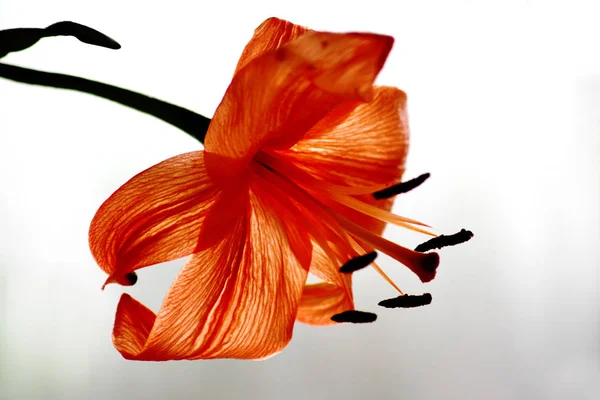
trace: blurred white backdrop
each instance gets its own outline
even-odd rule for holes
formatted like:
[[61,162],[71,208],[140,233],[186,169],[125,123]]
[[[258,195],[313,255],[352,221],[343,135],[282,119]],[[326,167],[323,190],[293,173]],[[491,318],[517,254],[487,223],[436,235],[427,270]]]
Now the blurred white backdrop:
[[[0,29],[44,26],[67,19],[94,27],[121,42],[122,50],[112,51],[83,44],[71,38],[45,39],[29,50],[7,56],[2,62],[91,78],[149,94],[211,116],[227,86],[243,46],[263,19],[273,15],[320,30],[377,32],[395,36],[397,42],[377,83],[398,86],[408,93],[412,136],[406,177],[429,171],[433,176],[423,187],[398,199],[395,211],[433,225],[442,234],[469,228],[477,235],[469,244],[441,251],[442,263],[436,280],[425,286],[399,264],[383,256],[380,265],[409,293],[432,292],[433,305],[413,310],[379,310],[375,303],[395,293],[374,271],[360,271],[355,280],[357,307],[378,312],[379,320],[372,325],[316,328],[298,324],[291,345],[279,355],[263,362],[225,360],[157,363],[126,362],[112,346],[110,337],[117,301],[124,289],[156,311],[183,260],[139,271],[137,286],[100,289],[105,277],[90,256],[87,241],[88,224],[100,204],[119,186],[136,173],[170,156],[199,148],[198,143],[168,124],[104,100],[80,93],[23,85],[0,78],[0,399],[338,399],[600,399],[600,163],[600,27],[594,2],[356,1],[167,1],[0,0]],[[386,236],[413,247],[424,238],[390,227]]]

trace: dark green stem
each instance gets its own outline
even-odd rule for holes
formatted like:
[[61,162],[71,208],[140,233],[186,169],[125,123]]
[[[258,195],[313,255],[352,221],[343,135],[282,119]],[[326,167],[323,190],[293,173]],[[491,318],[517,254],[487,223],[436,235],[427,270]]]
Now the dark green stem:
[[177,127],[196,139],[203,143],[210,119],[184,108],[135,92],[103,83],[69,75],[46,72],[0,63],[0,77],[24,83],[46,86],[83,92],[101,97],[121,104],[154,116]]

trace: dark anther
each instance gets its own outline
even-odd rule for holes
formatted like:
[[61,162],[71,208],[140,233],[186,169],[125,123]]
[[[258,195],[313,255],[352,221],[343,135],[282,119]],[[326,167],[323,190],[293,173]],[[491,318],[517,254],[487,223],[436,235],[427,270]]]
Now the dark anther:
[[408,294],[397,296],[399,297],[384,300],[380,301],[377,305],[387,308],[411,308],[418,307],[430,304],[432,301],[432,296],[428,293],[418,295],[408,295]]
[[354,258],[345,263],[342,267],[338,270],[343,273],[351,273],[366,267],[374,261],[378,254],[374,251],[373,252],[362,255]]
[[137,282],[138,278],[137,274],[134,272],[130,272],[125,275],[125,277],[129,285],[131,286],[135,284]]
[[430,173],[425,173],[413,179],[400,183],[379,191],[373,193],[373,197],[378,200],[388,198],[400,194],[408,192],[414,189],[422,184],[426,180],[430,177]]
[[349,310],[332,316],[331,319],[332,321],[340,323],[369,323],[373,322],[377,319],[377,315],[373,313],[360,311],[356,310]]
[[473,232],[463,229],[461,231],[455,234],[451,235],[441,235],[437,237],[431,239],[419,245],[415,249],[415,251],[420,252],[425,252],[434,249],[440,249],[444,247],[457,245],[466,242],[474,236]]

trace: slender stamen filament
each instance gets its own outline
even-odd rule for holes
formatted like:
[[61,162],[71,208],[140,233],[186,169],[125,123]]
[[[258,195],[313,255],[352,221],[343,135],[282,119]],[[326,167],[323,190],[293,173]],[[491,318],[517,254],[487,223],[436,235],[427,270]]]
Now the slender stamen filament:
[[399,295],[404,295],[404,293],[393,281],[376,263],[372,263],[371,266],[395,289],[401,294]]
[[435,234],[427,230],[412,226],[415,225],[429,227],[429,226],[418,221],[396,215],[382,209],[363,202],[353,197],[333,192],[330,192],[330,197],[339,203],[372,217],[404,228],[422,233],[432,236],[436,236]]

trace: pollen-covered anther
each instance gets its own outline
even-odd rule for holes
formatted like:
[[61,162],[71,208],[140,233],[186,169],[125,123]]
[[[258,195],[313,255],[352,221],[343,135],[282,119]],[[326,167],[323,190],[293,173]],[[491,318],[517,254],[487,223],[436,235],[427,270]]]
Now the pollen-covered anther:
[[333,315],[331,318],[332,321],[340,323],[370,323],[376,321],[377,315],[373,313],[360,311],[356,310],[348,310],[341,313]]
[[369,253],[353,258],[340,267],[339,271],[343,273],[351,273],[357,271],[366,267],[374,261],[377,257],[377,252],[374,251]]
[[423,183],[430,177],[430,173],[426,173],[407,181],[399,183],[389,187],[382,190],[377,191],[373,193],[373,197],[378,200],[385,199],[392,197],[396,195],[408,192],[414,189],[419,186]]
[[451,235],[441,235],[431,239],[419,245],[415,249],[415,251],[420,252],[425,252],[434,249],[440,249],[444,247],[452,246],[466,242],[470,240],[474,236],[473,232],[463,229],[461,231],[455,234]]
[[377,305],[387,308],[413,308],[431,304],[432,300],[432,297],[430,293],[426,293],[419,295],[408,295],[408,294],[397,296],[399,297],[384,300],[380,301]]

